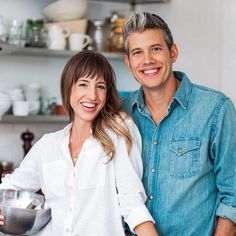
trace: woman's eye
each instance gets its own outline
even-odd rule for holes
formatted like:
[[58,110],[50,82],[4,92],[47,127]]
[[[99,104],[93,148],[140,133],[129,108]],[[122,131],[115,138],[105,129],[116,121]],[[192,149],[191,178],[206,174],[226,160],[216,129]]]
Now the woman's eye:
[[81,87],[86,87],[88,85],[85,83],[79,83],[78,86]]
[[107,88],[103,85],[98,85],[97,87],[100,89],[105,89]]

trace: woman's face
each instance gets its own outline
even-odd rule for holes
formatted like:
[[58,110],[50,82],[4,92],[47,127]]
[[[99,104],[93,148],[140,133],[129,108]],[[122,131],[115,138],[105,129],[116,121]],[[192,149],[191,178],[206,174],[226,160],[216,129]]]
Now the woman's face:
[[71,94],[70,100],[70,104],[74,112],[74,121],[78,121],[83,123],[83,122],[92,124],[94,120],[104,106],[106,101],[107,91],[107,87],[103,77],[98,77],[98,76],[93,78],[89,77],[85,77],[79,78],[77,82],[73,84]]

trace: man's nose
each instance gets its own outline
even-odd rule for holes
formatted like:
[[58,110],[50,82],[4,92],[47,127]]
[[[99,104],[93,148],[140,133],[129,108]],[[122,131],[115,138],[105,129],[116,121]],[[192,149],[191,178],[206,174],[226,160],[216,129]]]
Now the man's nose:
[[155,59],[154,59],[152,54],[150,52],[146,52],[145,54],[144,52],[144,64],[148,65],[154,63],[155,61]]

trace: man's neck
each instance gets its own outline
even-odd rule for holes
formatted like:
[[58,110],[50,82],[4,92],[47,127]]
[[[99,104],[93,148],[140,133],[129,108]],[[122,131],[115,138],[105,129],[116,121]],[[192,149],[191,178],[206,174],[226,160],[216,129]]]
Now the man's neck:
[[154,121],[155,121],[156,125],[158,125],[163,118],[167,115],[168,108],[179,85],[180,81],[179,81],[173,77],[166,86],[164,86],[155,90],[152,90],[143,88],[145,98],[145,102],[147,107],[151,114]]

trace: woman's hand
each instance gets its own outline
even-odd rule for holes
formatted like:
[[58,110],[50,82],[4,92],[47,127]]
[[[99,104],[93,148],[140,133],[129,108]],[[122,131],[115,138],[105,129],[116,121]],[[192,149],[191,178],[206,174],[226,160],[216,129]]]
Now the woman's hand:
[[0,213],[0,226],[1,228],[4,224],[4,220],[5,220],[4,216]]

